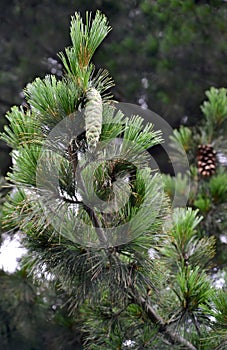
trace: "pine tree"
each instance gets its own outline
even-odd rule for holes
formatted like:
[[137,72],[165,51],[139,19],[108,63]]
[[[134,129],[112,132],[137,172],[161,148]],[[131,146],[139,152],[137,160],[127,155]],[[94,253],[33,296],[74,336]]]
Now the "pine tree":
[[175,154],[176,160],[180,162],[180,156],[178,151],[177,153],[179,142],[187,154],[191,166],[187,174],[179,174],[175,177],[166,176],[166,192],[172,197],[175,191],[180,193],[184,192],[185,184],[191,182],[191,187],[188,205],[199,210],[203,218],[200,229],[203,235],[215,235],[217,239],[217,249],[216,260],[219,265],[225,265],[227,261],[226,258],[226,247],[225,240],[227,224],[226,218],[227,188],[226,161],[227,145],[226,141],[227,99],[227,90],[223,88],[218,89],[213,87],[206,92],[207,100],[201,105],[201,109],[204,115],[204,119],[194,127],[181,126],[178,130],[174,130],[171,140],[171,145]]
[[212,259],[215,253],[215,241],[213,237],[203,237],[198,233],[202,220],[198,209],[186,208],[171,209],[170,201],[163,189],[163,177],[150,169],[147,149],[162,142],[161,131],[155,131],[151,123],[143,127],[143,119],[139,116],[126,117],[118,108],[108,91],[114,83],[106,70],[96,71],[91,59],[96,50],[110,30],[106,17],[98,11],[94,18],[88,12],[84,22],[78,12],[72,18],[70,35],[73,44],[59,55],[65,68],[64,78],[58,80],[50,75],[26,85],[25,94],[29,109],[25,112],[22,107],[13,107],[7,115],[9,122],[2,137],[13,149],[14,164],[7,178],[14,188],[8,196],[3,211],[5,229],[19,229],[23,236],[23,244],[29,250],[23,266],[41,283],[40,276],[46,286],[53,283],[67,306],[69,320],[79,325],[83,334],[82,341],[84,349],[196,349],[222,349],[226,343],[226,320],[227,302],[226,293],[215,290],[209,273]]
[[[198,227],[198,236],[201,237],[201,241],[209,239],[213,236],[215,237],[215,254],[213,258],[210,273],[214,283],[220,287],[224,292],[220,294],[218,303],[222,311],[220,313],[222,320],[222,325],[227,313],[224,310],[226,303],[226,287],[227,273],[226,266],[227,260],[226,256],[227,219],[226,215],[227,205],[227,185],[226,160],[227,148],[226,137],[227,115],[227,89],[223,88],[218,89],[213,87],[206,91],[207,100],[201,105],[201,109],[204,115],[204,119],[194,127],[182,126],[178,129],[175,129],[171,138],[171,145],[177,162],[181,162],[181,154],[178,152],[180,143],[187,154],[190,166],[186,174],[178,173],[173,178],[169,175],[164,175],[165,189],[166,193],[172,198],[177,192],[179,196],[184,195],[187,184],[191,185],[187,206],[199,211],[202,219]],[[224,336],[223,345],[217,348],[226,348],[226,332],[223,332]],[[217,303],[218,297],[216,296],[215,302]],[[221,285],[217,282],[221,279]]]

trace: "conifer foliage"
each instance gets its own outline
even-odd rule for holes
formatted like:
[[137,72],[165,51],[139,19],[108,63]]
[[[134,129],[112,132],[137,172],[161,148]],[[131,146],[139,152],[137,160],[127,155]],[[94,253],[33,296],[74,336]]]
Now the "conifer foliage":
[[39,281],[41,270],[45,285],[54,283],[66,306],[70,317],[81,328],[83,349],[171,349],[220,349],[226,343],[226,294],[215,290],[209,275],[210,262],[215,253],[215,242],[213,237],[202,237],[197,233],[202,219],[198,209],[186,208],[170,209],[170,202],[163,190],[163,178],[149,168],[149,159],[146,149],[162,142],[161,131],[155,131],[152,124],[143,125],[143,120],[139,115],[129,118],[122,113],[111,99],[109,91],[114,83],[106,70],[96,71],[91,61],[93,54],[110,30],[106,17],[98,11],[93,18],[88,12],[84,22],[78,12],[72,17],[71,32],[72,47],[66,48],[65,53],[59,53],[66,73],[60,81],[54,76],[47,76],[43,79],[38,78],[25,89],[26,101],[32,107],[25,112],[21,107],[13,107],[7,115],[9,122],[2,137],[13,149],[14,164],[7,178],[14,188],[8,197],[3,210],[5,228],[16,228],[22,232],[24,245],[29,250],[23,266]]

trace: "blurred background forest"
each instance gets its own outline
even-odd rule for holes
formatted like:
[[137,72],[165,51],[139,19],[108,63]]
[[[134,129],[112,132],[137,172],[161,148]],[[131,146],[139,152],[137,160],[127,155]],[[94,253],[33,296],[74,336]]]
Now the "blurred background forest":
[[[160,0],[156,1],[148,0],[127,0],[123,1],[103,0],[57,0],[53,2],[49,0],[36,1],[32,0],[2,0],[0,6],[0,55],[1,59],[0,74],[0,128],[5,124],[4,114],[13,104],[21,104],[23,100],[23,89],[25,85],[36,77],[51,73],[60,76],[62,72],[60,62],[56,54],[70,44],[68,29],[71,15],[76,11],[83,13],[87,10],[95,11],[99,9],[106,14],[113,29],[101,49],[95,54],[95,61],[96,67],[105,67],[111,72],[116,84],[114,92],[116,100],[137,104],[154,111],[164,118],[174,127],[184,124],[192,124],[198,122],[201,116],[200,105],[204,98],[204,92],[212,86],[219,87],[224,87],[227,79],[227,2],[223,0],[198,1],[192,0]],[[0,165],[1,173],[5,174],[10,163],[7,146],[0,140]]]
[[[93,11],[100,10],[105,13],[113,29],[96,54],[94,62],[97,68],[102,67],[109,70],[117,86],[112,90],[116,100],[140,105],[157,113],[174,127],[195,125],[201,121],[203,116],[200,107],[205,98],[205,92],[212,87],[226,87],[227,75],[227,0],[159,0],[155,1],[151,0],[57,0],[53,1],[47,0],[1,0],[0,9],[0,131],[2,131],[6,121],[4,114],[14,105],[23,104],[23,87],[37,76],[43,77],[47,74],[55,74],[60,78],[62,74],[62,66],[56,54],[70,44],[69,31],[70,17],[78,10],[83,16],[86,10]],[[0,290],[1,297],[0,310],[0,350],[2,345],[2,339],[6,339],[4,349],[38,350],[43,349],[64,350],[77,349],[79,338],[75,321],[68,317],[60,306],[64,305],[64,295],[58,295],[55,289],[51,290],[45,283],[41,287],[33,283],[26,270],[22,269],[10,274],[4,271],[0,272],[1,285]],[[0,140],[0,175],[5,175],[11,163],[10,150],[6,144]]]

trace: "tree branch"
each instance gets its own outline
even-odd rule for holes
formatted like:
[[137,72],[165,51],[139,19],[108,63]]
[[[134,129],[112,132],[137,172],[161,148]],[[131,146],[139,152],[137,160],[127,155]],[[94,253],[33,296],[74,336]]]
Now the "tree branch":
[[226,341],[224,340],[221,344],[217,345],[219,346],[214,349],[215,350],[220,350],[224,349],[224,346],[227,346],[227,339]]
[[[106,245],[107,241],[107,239],[97,216],[94,210],[86,205],[83,201],[73,200],[68,199],[64,197],[64,201],[76,204],[82,205],[82,206],[87,213],[92,223],[97,235],[100,242],[102,244]],[[84,182],[81,176],[81,170],[78,163],[78,149],[75,143],[75,140],[71,140],[73,141],[69,144],[68,149],[70,160],[72,165],[73,175],[74,181],[77,176],[77,178],[81,185],[82,189],[86,192],[86,188],[85,187]]]
[[137,292],[133,291],[132,293],[132,297],[134,302],[142,307],[142,308],[146,313],[152,322],[158,326],[158,332],[162,334],[171,344],[176,344],[183,345],[185,349],[190,350],[197,350],[196,347],[187,340],[178,334],[168,329],[168,325],[166,324],[162,318],[154,309],[151,305],[149,301],[142,296]]
[[83,203],[83,207],[85,211],[86,211],[90,218],[93,224],[93,226],[95,229],[100,242],[100,243],[105,244],[107,243],[107,239],[105,234],[102,229],[98,219],[96,215],[94,210],[84,204]]

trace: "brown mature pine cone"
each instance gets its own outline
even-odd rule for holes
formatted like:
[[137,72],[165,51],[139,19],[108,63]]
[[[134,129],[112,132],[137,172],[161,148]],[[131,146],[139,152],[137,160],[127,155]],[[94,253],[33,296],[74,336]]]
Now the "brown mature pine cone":
[[216,170],[216,153],[211,145],[207,144],[209,145],[199,145],[198,149],[197,158],[198,171],[200,175],[201,175],[204,177],[208,177],[214,174]]

